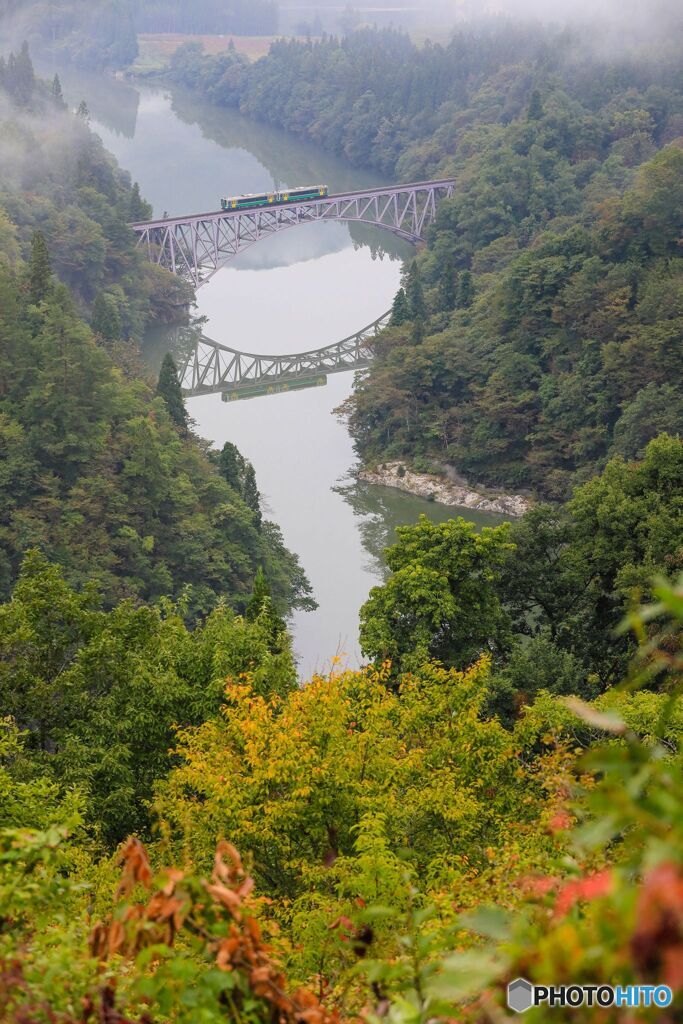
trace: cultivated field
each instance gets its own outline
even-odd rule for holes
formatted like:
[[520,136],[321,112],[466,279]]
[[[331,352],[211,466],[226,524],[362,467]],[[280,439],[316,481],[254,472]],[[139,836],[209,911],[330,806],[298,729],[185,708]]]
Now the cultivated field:
[[168,63],[169,58],[179,46],[187,42],[199,42],[206,53],[215,54],[226,51],[232,40],[236,49],[253,60],[265,55],[276,36],[193,35],[173,33],[163,34],[142,34],[138,36],[139,48],[139,55],[131,70],[141,73],[159,70]]

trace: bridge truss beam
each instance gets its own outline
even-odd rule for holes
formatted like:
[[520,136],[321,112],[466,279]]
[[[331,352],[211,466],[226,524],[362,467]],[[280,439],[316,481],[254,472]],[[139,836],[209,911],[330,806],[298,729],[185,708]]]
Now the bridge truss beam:
[[321,221],[350,221],[376,225],[412,242],[422,240],[426,225],[434,219],[438,201],[452,194],[455,183],[451,178],[333,195],[316,200],[248,210],[232,210],[134,223],[132,228],[138,236],[138,246],[146,250],[149,259],[190,281],[197,287],[209,280],[218,268],[263,238],[296,225]]
[[255,386],[263,386],[267,391],[268,385],[279,386],[323,375],[368,367],[373,355],[373,342],[378,333],[389,324],[391,310],[362,329],[337,343],[311,351],[285,355],[270,355],[241,352],[204,337],[200,338],[179,369],[181,384],[186,395],[190,397],[218,393],[235,397],[254,391]]

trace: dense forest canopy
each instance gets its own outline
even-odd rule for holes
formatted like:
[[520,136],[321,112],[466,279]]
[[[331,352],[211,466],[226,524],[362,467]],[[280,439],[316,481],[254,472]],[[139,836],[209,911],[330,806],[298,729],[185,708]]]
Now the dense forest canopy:
[[491,24],[457,31],[448,45],[418,47],[398,32],[366,30],[314,43],[278,41],[266,57],[252,64],[234,53],[209,58],[190,45],[174,53],[171,75],[212,99],[316,141],[359,164],[369,164],[403,181],[453,174],[457,182],[453,198],[442,203],[426,249],[408,272],[394,312],[393,325],[377,344],[377,357],[346,407],[359,452],[367,464],[404,458],[425,469],[451,465],[471,478],[509,489],[526,488],[554,500],[567,497],[574,483],[589,478],[613,453],[634,457],[659,430],[680,431],[683,417],[680,364],[683,330],[681,235],[683,231],[683,71],[676,37],[610,57],[594,54],[579,32]]
[[130,179],[116,166],[82,117],[66,111],[56,79],[51,88],[36,80],[26,48],[0,66],[4,139],[0,161],[0,424],[3,484],[0,508],[0,594],[8,596],[25,548],[37,546],[63,566],[71,580],[96,584],[109,604],[129,595],[147,600],[184,594],[189,617],[208,612],[221,598],[244,608],[259,565],[266,569],[279,610],[310,603],[308,585],[296,560],[284,547],[277,526],[262,519],[252,468],[242,461],[239,473],[226,477],[208,457],[205,445],[190,435],[162,377],[158,397],[142,379],[133,354],[147,324],[186,322],[189,288],[139,255],[126,221],[148,209]]
[[[361,608],[361,641],[369,665],[297,681],[284,613],[312,602],[302,570],[262,511],[254,468],[229,441],[218,453],[193,436],[173,358],[165,357],[155,389],[133,354],[147,324],[186,322],[190,295],[182,284],[138,258],[126,221],[145,212],[144,198],[90,132],[86,104],[68,114],[58,84],[37,81],[26,46],[0,64],[0,667],[0,1018],[16,1024],[349,1024],[486,1024],[506,1018],[506,984],[520,975],[540,984],[672,986],[674,1006],[655,1011],[662,1024],[680,1020],[683,970],[683,646],[683,455],[680,372],[683,311],[683,92],[679,55],[596,59],[570,35],[487,29],[457,34],[447,47],[417,47],[398,33],[365,33],[317,44],[279,43],[253,66],[234,53],[207,59],[196,46],[178,51],[172,74],[213,97],[401,177],[453,172],[458,184],[406,274],[374,361],[346,412],[366,461],[396,458],[427,466],[450,463],[478,478],[545,494],[518,522],[480,531],[461,518],[402,527],[387,552],[388,576]],[[532,1012],[544,1024],[595,1019],[594,1011],[544,1005]],[[600,1019],[617,1024],[624,1012],[612,1006]],[[652,1012],[629,1009],[632,1020],[652,1020]]]
[[0,36],[15,45],[23,39],[28,40],[36,51],[78,66],[96,69],[125,67],[135,59],[138,51],[135,22],[136,0],[98,0],[94,3],[83,0],[17,0],[8,0],[0,14]]
[[278,8],[275,0],[232,0],[229,4],[215,0],[193,0],[189,3],[178,0],[68,0],[9,0],[0,7],[0,37],[16,47],[26,38],[34,50],[43,57],[85,68],[98,70],[125,68],[133,62],[138,54],[137,34],[141,32],[162,33],[228,33],[258,35],[273,34],[277,29]]
[[[501,237],[476,224],[475,195],[443,205],[423,259],[414,268],[425,296],[423,313],[404,312],[380,341],[377,360],[347,406],[360,453],[369,461],[403,457],[453,464],[470,477],[510,488],[525,487],[555,499],[566,496],[574,482],[587,479],[613,454],[636,457],[660,430],[680,432],[683,421],[683,395],[679,371],[683,333],[683,264],[679,242],[683,221],[683,148],[673,143],[640,168],[624,197],[602,200],[589,227],[570,217],[538,232],[529,246],[520,246],[514,228]],[[491,173],[501,182],[505,173],[500,161]],[[477,178],[472,191],[487,190],[482,177]]]
[[[80,1021],[83,1006],[94,1021],[158,1022],[237,1021],[272,1021],[272,1005],[289,1024],[356,1019],[364,1007],[391,1007],[394,1021],[491,1021],[490,1007],[504,1005],[505,983],[520,974],[540,983],[668,983],[678,993],[679,910],[683,807],[680,754],[680,587],[657,586],[658,604],[633,616],[634,627],[650,634],[625,683],[589,703],[566,703],[544,689],[506,727],[487,706],[491,689],[490,657],[482,656],[465,672],[427,661],[392,676],[388,664],[316,678],[302,689],[292,683],[285,650],[269,652],[263,605],[252,624],[217,611],[191,635],[175,615],[124,605],[107,615],[64,583],[52,567],[30,554],[12,603],[0,608],[0,687],[17,719],[6,719],[0,734],[0,791],[10,795],[0,811],[0,909],[14,924],[0,932],[0,1006],[7,1019]],[[575,1010],[539,1009],[538,1020],[572,1021]],[[122,830],[134,823],[147,848],[134,836],[109,856]],[[166,745],[177,713],[186,721],[169,753]],[[61,677],[55,670],[68,649],[69,659]],[[121,859],[124,877],[111,900]],[[243,865],[234,844],[249,852]]]

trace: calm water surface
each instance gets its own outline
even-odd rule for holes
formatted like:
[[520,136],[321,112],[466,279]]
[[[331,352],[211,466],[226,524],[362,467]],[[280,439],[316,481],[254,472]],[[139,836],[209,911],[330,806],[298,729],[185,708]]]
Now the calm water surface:
[[[353,374],[330,375],[327,387],[225,404],[216,396],[191,399],[187,404],[199,433],[219,446],[229,439],[254,463],[267,514],[280,525],[287,546],[298,554],[320,605],[316,612],[294,614],[292,625],[302,677],[326,668],[335,654],[344,654],[351,665],[359,663],[358,612],[371,587],[383,577],[382,552],[397,525],[416,521],[421,512],[439,522],[458,512],[391,489],[355,483],[351,475],[356,462],[348,431],[333,412],[352,391]],[[378,179],[273,129],[251,123],[180,92],[64,74],[65,93],[73,105],[86,98],[95,128],[107,146],[140,184],[156,215],[189,213],[217,208],[220,195],[323,182],[333,191],[382,184]],[[411,255],[410,247],[386,233],[360,226],[329,223],[303,226],[261,242],[221,270],[198,293],[198,312],[208,318],[204,333],[221,342],[247,351],[269,353],[296,352],[333,343],[371,322],[389,307],[399,283],[401,261]],[[501,520],[468,511],[462,513],[483,525]]]

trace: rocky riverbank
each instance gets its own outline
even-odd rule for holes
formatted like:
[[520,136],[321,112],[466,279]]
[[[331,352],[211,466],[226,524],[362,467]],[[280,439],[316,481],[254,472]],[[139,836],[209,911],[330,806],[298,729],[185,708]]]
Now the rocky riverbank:
[[359,470],[359,479],[375,484],[392,487],[447,505],[458,506],[515,517],[521,517],[531,505],[530,501],[521,495],[514,495],[476,491],[463,481],[430,474],[413,472],[402,462],[389,462],[370,469]]

